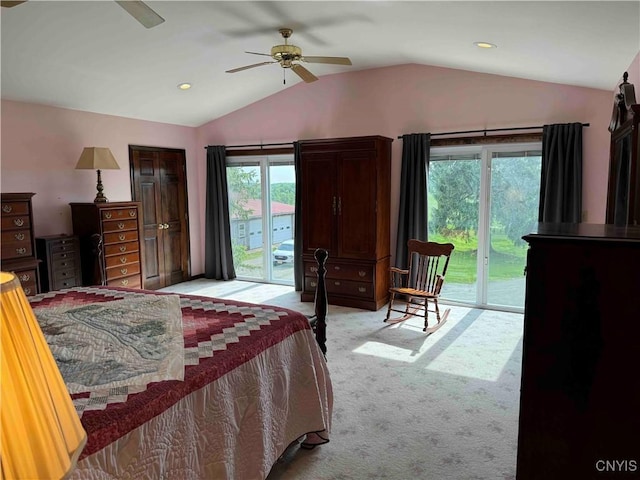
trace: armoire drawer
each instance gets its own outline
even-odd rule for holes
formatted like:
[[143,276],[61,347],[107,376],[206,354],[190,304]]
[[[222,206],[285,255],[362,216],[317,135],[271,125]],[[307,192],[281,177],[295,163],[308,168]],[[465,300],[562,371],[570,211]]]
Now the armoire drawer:
[[[364,299],[373,299],[375,291],[373,283],[361,282],[325,277],[326,290],[328,295],[336,294],[342,296],[358,297]],[[317,277],[305,277],[305,291],[310,292],[315,292],[317,284]]]
[[[374,278],[374,267],[370,265],[354,264],[339,262],[335,262],[327,261],[325,278],[332,278],[350,280],[364,282],[372,282]],[[316,276],[318,268],[317,262],[313,261],[314,262],[305,262],[305,275],[310,276]]]

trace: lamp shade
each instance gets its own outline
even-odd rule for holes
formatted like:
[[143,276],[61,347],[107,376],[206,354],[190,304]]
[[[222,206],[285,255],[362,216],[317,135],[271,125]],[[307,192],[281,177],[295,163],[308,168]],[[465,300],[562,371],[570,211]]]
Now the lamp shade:
[[13,273],[0,272],[1,338],[0,404],[1,436],[1,479],[60,479],[68,475],[73,469],[86,442],[86,435],[59,370],[19,281]]
[[96,170],[109,169],[119,169],[119,166],[109,148],[103,147],[85,147],[82,152],[80,157],[76,165],[75,169],[92,169]]

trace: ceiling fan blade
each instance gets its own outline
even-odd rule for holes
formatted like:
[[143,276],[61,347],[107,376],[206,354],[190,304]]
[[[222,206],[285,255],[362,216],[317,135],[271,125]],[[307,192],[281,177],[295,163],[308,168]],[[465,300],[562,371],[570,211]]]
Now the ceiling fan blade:
[[271,55],[269,54],[259,53],[255,52],[245,51],[245,53],[249,54],[258,55],[267,56],[271,57]]
[[308,70],[300,64],[292,64],[291,68],[302,80],[308,83],[318,80],[319,79]]
[[302,60],[309,63],[337,64],[338,65],[352,65],[351,60],[347,57],[337,57],[315,56],[303,56]]
[[137,1],[129,0],[123,1],[115,0],[118,4],[146,28],[152,28],[164,22],[164,19],[142,1]]
[[0,2],[0,6],[2,7],[9,8],[14,7],[18,5],[26,2],[28,0],[16,1],[6,1],[4,0]]
[[234,73],[248,69],[264,65],[275,63],[278,63],[273,61],[271,62],[264,62],[258,63],[236,68],[235,69],[227,70],[226,73]]

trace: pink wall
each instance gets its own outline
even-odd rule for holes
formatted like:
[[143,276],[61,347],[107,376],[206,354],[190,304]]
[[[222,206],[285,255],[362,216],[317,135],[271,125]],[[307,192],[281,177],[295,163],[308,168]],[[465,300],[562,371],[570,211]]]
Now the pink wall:
[[[591,124],[584,131],[584,170],[583,207],[588,222],[603,222],[605,217],[609,148],[609,123],[613,98],[611,91],[574,87],[436,67],[411,64],[325,76],[317,82],[309,84],[300,83],[283,91],[200,127],[197,140],[202,144],[228,144],[283,142],[301,139],[339,137],[362,135],[381,135],[393,138],[406,133],[450,131],[539,125],[551,123],[582,122]],[[392,251],[395,251],[402,141],[394,139],[392,157]]]
[[92,202],[96,194],[96,171],[73,169],[84,147],[89,146],[110,147],[121,169],[102,171],[102,178],[105,194],[110,201],[131,201],[128,152],[129,144],[185,149],[186,153],[190,218],[196,220],[190,222],[192,266],[192,274],[201,273],[203,264],[198,196],[197,163],[202,145],[196,142],[196,129],[191,128],[38,105],[3,100],[1,105],[2,111],[1,140],[1,192],[36,192],[33,201],[35,236],[72,232],[69,202]]

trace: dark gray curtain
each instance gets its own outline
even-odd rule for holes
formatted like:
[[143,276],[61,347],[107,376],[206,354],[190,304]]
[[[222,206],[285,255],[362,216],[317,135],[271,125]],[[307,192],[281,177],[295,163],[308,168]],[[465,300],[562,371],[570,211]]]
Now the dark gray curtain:
[[295,206],[294,229],[294,281],[295,291],[303,291],[304,269],[302,255],[302,193],[301,188],[302,184],[301,175],[301,164],[300,145],[297,141],[293,143],[294,149],[295,188]]
[[226,151],[224,146],[207,146],[207,171],[205,225],[205,278],[221,280],[230,280],[236,277],[233,261],[229,217],[228,192],[226,170]]
[[560,222],[577,223],[581,222],[582,200],[582,124],[578,123],[545,125],[543,129],[542,150],[542,164],[540,194],[539,217],[539,222]]
[[428,240],[427,219],[428,211],[427,188],[427,178],[430,149],[430,133],[408,134],[402,136],[403,142],[398,223],[395,265],[400,268],[407,268],[407,243],[409,239]]

